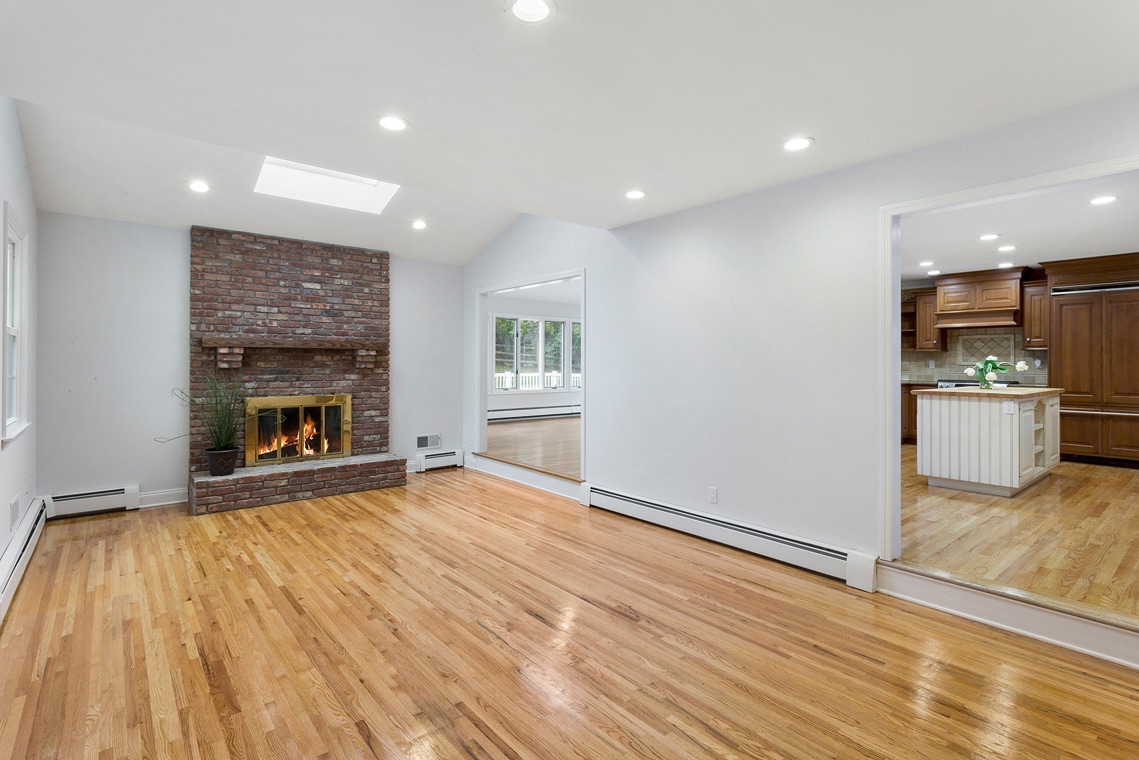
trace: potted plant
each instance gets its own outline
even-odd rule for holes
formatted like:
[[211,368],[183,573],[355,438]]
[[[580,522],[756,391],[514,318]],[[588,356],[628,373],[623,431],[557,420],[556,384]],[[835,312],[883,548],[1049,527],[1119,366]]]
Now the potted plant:
[[233,474],[238,456],[236,444],[237,431],[244,420],[244,393],[237,375],[210,375],[205,378],[205,387],[201,397],[195,397],[185,390],[177,392],[187,407],[196,408],[204,426],[209,447],[205,450],[211,476]]
[[1028,367],[1027,363],[1022,361],[1014,365],[1010,362],[1000,362],[996,356],[988,356],[984,360],[978,361],[975,365],[964,370],[964,374],[970,377],[978,376],[980,389],[991,389],[994,383],[999,377],[997,373],[1007,373],[1011,367],[1020,372],[1026,371]]

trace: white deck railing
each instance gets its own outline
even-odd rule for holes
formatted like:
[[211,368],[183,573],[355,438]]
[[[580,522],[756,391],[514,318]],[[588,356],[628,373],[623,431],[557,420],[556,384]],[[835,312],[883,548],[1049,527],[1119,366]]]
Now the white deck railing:
[[[526,373],[500,372],[494,375],[494,389],[499,390],[527,390],[556,389],[562,387],[563,382],[563,374],[559,372],[553,372],[545,373],[545,381],[543,385],[541,373]],[[570,378],[570,389],[580,389],[582,385],[582,373],[571,373]]]

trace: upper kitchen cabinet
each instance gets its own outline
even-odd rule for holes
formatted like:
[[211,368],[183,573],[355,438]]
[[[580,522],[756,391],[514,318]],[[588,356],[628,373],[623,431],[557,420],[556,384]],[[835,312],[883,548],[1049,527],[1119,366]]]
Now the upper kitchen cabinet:
[[1021,283],[1026,267],[992,270],[947,275],[936,277],[936,326],[941,329],[957,328],[1009,326],[1020,324]]
[[901,344],[903,352],[923,352],[944,350],[943,334],[936,326],[936,289],[925,289],[912,291],[912,300],[904,301],[901,305],[901,313],[902,333]]
[[933,289],[915,292],[915,351],[944,351],[943,331],[937,328],[937,292]]
[[1050,302],[1048,286],[1046,280],[1025,282],[1022,291],[1022,304],[1024,348],[1028,350],[1048,349],[1049,345],[1050,321]]

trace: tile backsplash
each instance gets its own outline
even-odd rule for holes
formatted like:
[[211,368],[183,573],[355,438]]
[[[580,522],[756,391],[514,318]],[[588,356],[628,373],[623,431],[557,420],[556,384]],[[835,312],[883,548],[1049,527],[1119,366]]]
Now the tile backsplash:
[[[1023,360],[1030,366],[1026,372],[1009,371],[1005,377],[1009,380],[1017,380],[1022,385],[1046,386],[1048,381],[1048,350],[1025,350],[1023,344],[1023,330],[1019,327],[1002,327],[996,328],[946,329],[947,349],[940,352],[902,352],[901,357],[902,383],[932,383],[940,379],[966,379],[963,370],[989,355],[995,355],[1002,361],[1018,362]],[[927,366],[930,360],[935,362],[934,369]],[[1038,369],[1034,364],[1037,359],[1042,362]]]

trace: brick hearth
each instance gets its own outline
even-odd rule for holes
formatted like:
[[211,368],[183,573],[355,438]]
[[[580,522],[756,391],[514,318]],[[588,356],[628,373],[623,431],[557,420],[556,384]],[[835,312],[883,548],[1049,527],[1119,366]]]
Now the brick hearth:
[[406,460],[387,454],[371,454],[336,459],[242,468],[227,476],[211,476],[206,473],[193,473],[189,487],[189,504],[193,515],[336,495],[374,489],[406,485]]

